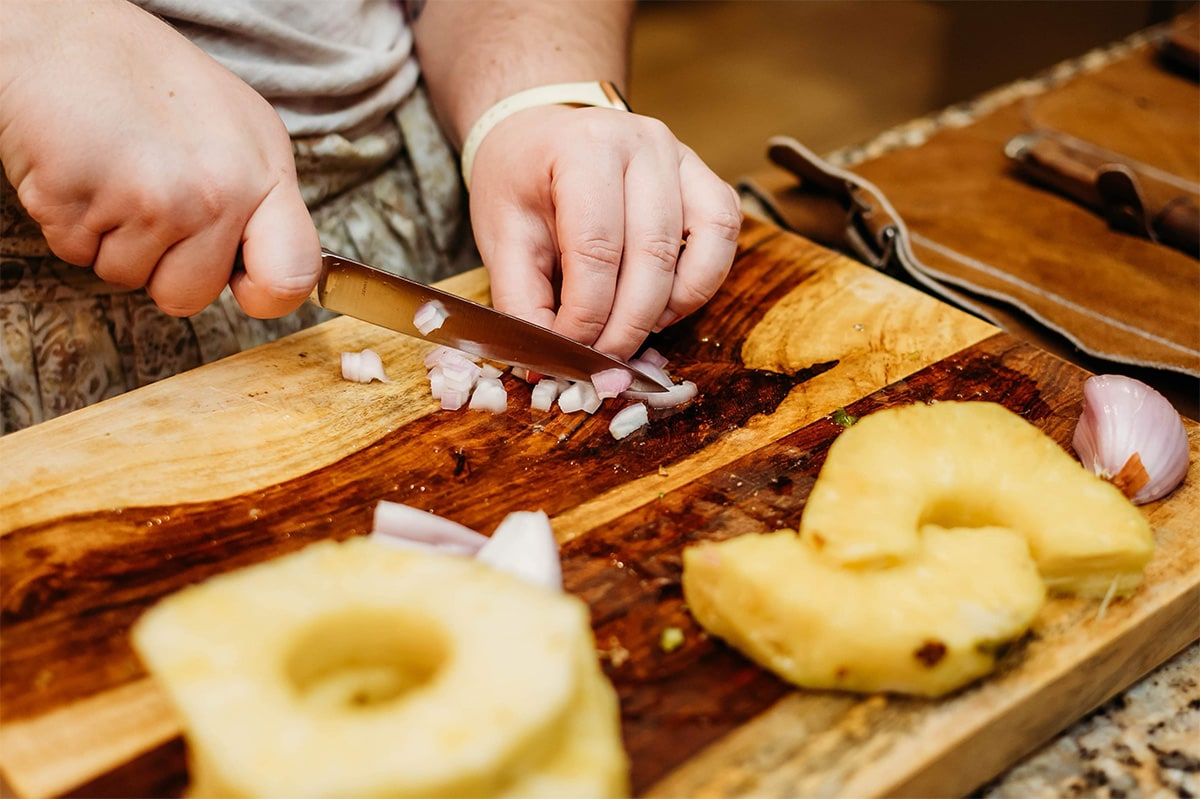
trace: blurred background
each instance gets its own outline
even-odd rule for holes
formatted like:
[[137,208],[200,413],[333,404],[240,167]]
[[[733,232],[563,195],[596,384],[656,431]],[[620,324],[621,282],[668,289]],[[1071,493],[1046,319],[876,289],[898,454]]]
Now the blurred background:
[[822,156],[840,147],[861,143],[888,128],[1023,77],[1180,13],[1193,3],[1173,0],[641,0],[635,21],[630,102],[636,111],[662,118],[728,182],[766,166],[765,141],[773,134],[790,134]]

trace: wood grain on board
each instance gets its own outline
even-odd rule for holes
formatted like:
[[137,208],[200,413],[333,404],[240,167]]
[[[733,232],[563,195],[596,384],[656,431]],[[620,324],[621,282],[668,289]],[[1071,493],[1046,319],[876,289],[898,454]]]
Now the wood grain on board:
[[[187,782],[178,722],[128,646],[127,629],[155,600],[209,576],[292,552],[316,540],[366,534],[378,499],[422,507],[489,534],[509,511],[541,508],[549,514],[563,548],[565,585],[590,603],[600,657],[622,700],[623,728],[636,793],[667,796],[955,794],[969,791],[1200,635],[1191,611],[1200,600],[1200,547],[1190,535],[1198,527],[1197,426],[1189,423],[1194,466],[1181,490],[1147,509],[1159,547],[1140,592],[1097,613],[1097,601],[1051,601],[1029,637],[987,681],[938,701],[793,690],[696,628],[680,598],[680,552],[687,543],[796,524],[829,445],[841,429],[828,417],[839,406],[856,415],[907,402],[959,399],[995,400],[1016,411],[1067,446],[1087,373],[865,267],[770,226],[747,220],[732,277],[705,310],[652,340],[670,359],[674,376],[698,383],[701,396],[684,408],[656,415],[648,429],[618,443],[607,433],[612,406],[591,417],[529,411],[529,387],[510,379],[509,413],[441,412],[429,397],[421,358],[429,345],[343,318],[0,439],[6,484],[0,505],[2,647],[0,651],[0,770],[19,795],[177,795]],[[380,351],[392,382],[361,385],[340,380],[339,353],[367,347]],[[449,289],[486,302],[487,280],[478,270],[445,283]],[[666,626],[681,627],[686,643],[668,654],[658,644]]]

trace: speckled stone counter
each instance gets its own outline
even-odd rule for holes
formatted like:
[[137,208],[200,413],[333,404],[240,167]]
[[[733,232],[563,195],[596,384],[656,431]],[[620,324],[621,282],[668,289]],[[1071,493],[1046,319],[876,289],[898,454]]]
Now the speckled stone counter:
[[1088,796],[1127,799],[1170,797],[1189,799],[1200,796],[1200,645],[1195,643],[1129,689],[1110,700],[976,794],[981,799],[1025,799]]
[[[1200,797],[1200,643],[1195,643],[1034,751],[1020,763],[974,793],[972,799],[1031,799],[1055,797],[1110,797],[1114,799],[1156,799]],[[893,128],[864,143],[844,148],[825,156],[831,163],[848,169],[900,149],[920,146],[940,129],[966,126],[1000,106],[1047,91],[1083,73],[1103,67],[1141,47],[1154,44],[1166,32],[1163,26],[1134,34],[1128,38],[1057,65],[1038,76],[1006,85],[966,102]],[[746,196],[746,211],[753,213],[760,209],[752,197]]]

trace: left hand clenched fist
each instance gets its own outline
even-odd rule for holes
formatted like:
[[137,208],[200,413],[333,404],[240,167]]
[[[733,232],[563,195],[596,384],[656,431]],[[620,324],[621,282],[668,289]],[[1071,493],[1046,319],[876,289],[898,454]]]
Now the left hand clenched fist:
[[499,122],[481,143],[473,165],[470,210],[477,243],[492,284],[493,303],[498,309],[534,322],[621,358],[628,358],[638,350],[646,336],[690,314],[709,300],[729,273],[742,220],[737,195],[659,120],[617,110],[556,105],[525,109]]

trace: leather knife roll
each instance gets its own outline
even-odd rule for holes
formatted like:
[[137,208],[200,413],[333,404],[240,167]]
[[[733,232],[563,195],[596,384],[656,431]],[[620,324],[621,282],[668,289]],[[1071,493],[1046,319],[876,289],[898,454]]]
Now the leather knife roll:
[[856,164],[851,172],[835,169],[786,136],[772,139],[769,156],[778,167],[743,181],[742,190],[757,198],[781,224],[878,267],[891,268],[922,287],[1052,351],[1070,350],[1104,361],[1200,377],[1200,263],[1195,254],[1143,231],[1114,227],[1103,212],[1023,174],[1005,150],[1014,137],[1036,131],[1059,134],[1123,156],[1149,173],[1166,177],[1186,200],[1200,181],[1200,87],[1186,77],[1164,68],[1153,45],[1145,43],[1100,67],[1086,70],[1044,91],[999,104],[968,123],[941,127],[919,146],[895,150]]

